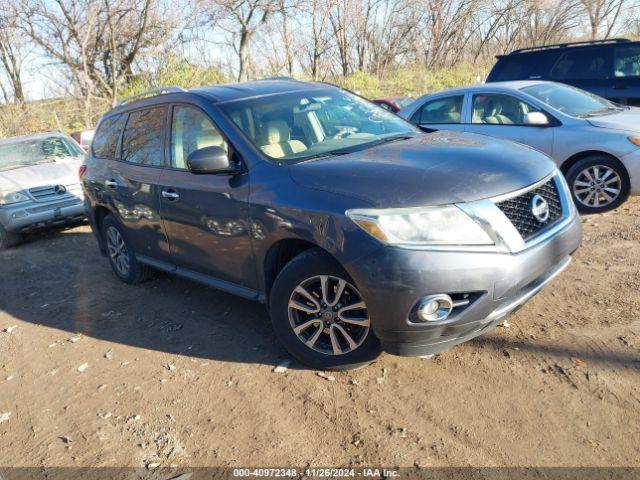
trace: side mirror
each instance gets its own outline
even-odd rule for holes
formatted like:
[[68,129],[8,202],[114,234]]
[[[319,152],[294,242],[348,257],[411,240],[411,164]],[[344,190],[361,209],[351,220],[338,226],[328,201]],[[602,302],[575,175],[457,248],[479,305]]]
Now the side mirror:
[[524,125],[537,126],[549,126],[549,120],[547,116],[543,113],[534,111],[535,112],[530,112],[525,115],[524,120]]
[[240,169],[238,164],[230,161],[228,153],[221,146],[209,146],[195,151],[190,154],[187,159],[187,164],[190,172],[196,174],[234,174],[239,173]]

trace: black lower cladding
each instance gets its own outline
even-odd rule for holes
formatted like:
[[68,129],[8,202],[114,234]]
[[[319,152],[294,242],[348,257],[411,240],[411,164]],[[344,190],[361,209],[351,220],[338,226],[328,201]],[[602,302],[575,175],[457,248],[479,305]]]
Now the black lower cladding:
[[[549,181],[538,187],[518,196],[496,203],[498,207],[509,219],[521,235],[525,241],[534,236],[540,231],[558,221],[562,216],[562,205],[557,187],[554,179],[550,179]],[[549,217],[543,222],[536,219],[532,212],[532,198],[536,195],[541,196],[547,203],[549,207]]]

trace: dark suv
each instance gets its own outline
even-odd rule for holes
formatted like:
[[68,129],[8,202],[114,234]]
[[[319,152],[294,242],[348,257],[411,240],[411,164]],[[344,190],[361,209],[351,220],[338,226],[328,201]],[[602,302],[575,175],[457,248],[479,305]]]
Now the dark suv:
[[487,78],[487,82],[518,80],[550,80],[566,83],[619,103],[637,106],[640,105],[640,42],[633,42],[626,39],[611,39],[598,41],[569,43],[516,50],[507,55],[497,56],[497,62]]
[[147,279],[151,268],[163,270],[267,304],[276,334],[292,355],[315,368],[346,368],[370,362],[383,350],[400,355],[424,355],[441,351],[490,329],[541,289],[567,265],[581,238],[580,224],[562,176],[547,156],[527,147],[479,135],[450,132],[425,134],[395,115],[355,95],[326,84],[279,80],[184,90],[172,87],[125,101],[101,119],[82,173],[88,215],[102,251],[106,254],[117,277],[131,284]]

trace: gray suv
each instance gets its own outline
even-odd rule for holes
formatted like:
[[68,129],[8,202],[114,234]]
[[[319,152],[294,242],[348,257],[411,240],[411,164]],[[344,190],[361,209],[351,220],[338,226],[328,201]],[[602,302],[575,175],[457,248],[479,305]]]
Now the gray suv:
[[72,138],[62,134],[53,132],[11,138],[0,140],[0,250],[16,245],[22,241],[24,233],[45,228],[69,225],[84,219],[84,208],[78,174],[84,153],[80,147]]
[[82,178],[87,212],[99,243],[118,278],[127,283],[142,282],[156,268],[267,304],[276,335],[291,354],[313,368],[343,369],[369,363],[383,350],[393,354],[418,356],[440,352],[491,329],[540,290],[566,267],[581,238],[581,226],[563,178],[549,158],[531,148],[484,136],[452,132],[427,134],[382,108],[331,85],[281,79],[192,89],[166,88],[124,101],[100,120]]

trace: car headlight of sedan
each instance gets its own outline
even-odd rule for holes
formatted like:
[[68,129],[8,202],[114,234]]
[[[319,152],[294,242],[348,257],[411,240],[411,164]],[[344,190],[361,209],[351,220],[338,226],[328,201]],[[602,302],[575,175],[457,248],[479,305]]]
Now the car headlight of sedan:
[[25,194],[19,191],[7,193],[0,193],[0,206],[9,205],[22,202],[29,201],[29,197]]
[[382,210],[368,209],[346,211],[347,216],[368,233],[384,243],[395,245],[420,246],[479,246],[494,245],[494,241],[477,222],[455,205],[446,205],[435,207],[414,208]]

